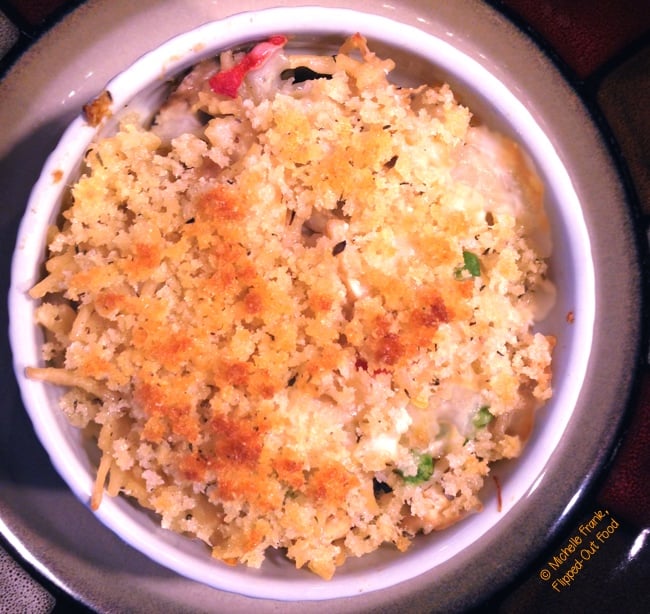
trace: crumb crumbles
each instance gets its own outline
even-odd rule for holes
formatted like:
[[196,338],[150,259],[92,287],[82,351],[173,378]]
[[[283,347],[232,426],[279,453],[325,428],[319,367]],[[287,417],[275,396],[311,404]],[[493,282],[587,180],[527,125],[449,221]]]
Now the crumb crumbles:
[[[552,338],[533,330],[553,287],[546,278],[547,234],[540,183],[517,144],[475,123],[447,85],[400,88],[388,81],[393,61],[376,57],[358,34],[347,40],[334,58],[296,58],[278,48],[258,74],[247,75],[233,97],[203,86],[206,75],[237,66],[242,54],[225,52],[218,61],[200,65],[170,98],[153,128],[141,127],[137,117],[125,117],[116,133],[92,144],[60,226],[51,232],[46,276],[33,290],[39,323],[47,330],[43,367],[29,368],[28,374],[66,387],[60,405],[72,423],[97,438],[102,455],[93,503],[98,506],[104,486],[111,495],[123,492],[160,515],[163,527],[202,539],[223,562],[261,566],[268,548],[283,548],[291,560],[328,579],[348,557],[365,555],[387,542],[404,551],[417,533],[443,529],[481,507],[479,493],[494,461],[518,456],[531,429],[535,409],[550,398]],[[317,77],[299,82],[291,71],[305,63]],[[190,117],[187,130],[174,128],[175,111]]]

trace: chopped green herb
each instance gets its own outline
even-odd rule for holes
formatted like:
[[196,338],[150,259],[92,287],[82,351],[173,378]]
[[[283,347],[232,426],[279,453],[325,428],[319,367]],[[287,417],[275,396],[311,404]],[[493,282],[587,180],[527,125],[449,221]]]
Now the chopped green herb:
[[474,253],[464,250],[463,253],[463,266],[457,267],[454,271],[454,275],[455,279],[460,280],[464,278],[464,272],[466,272],[472,277],[479,277],[481,273],[481,270],[479,258]]
[[480,264],[479,259],[476,255],[472,253],[467,251],[463,251],[464,267],[474,278],[480,276]]
[[482,428],[488,425],[492,421],[494,417],[489,410],[489,406],[485,405],[480,407],[473,418],[472,422],[475,428]]
[[409,484],[417,484],[428,480],[432,476],[434,467],[434,460],[432,456],[428,454],[416,454],[418,462],[418,467],[416,475],[405,476],[401,471],[399,472],[402,476],[405,482]]

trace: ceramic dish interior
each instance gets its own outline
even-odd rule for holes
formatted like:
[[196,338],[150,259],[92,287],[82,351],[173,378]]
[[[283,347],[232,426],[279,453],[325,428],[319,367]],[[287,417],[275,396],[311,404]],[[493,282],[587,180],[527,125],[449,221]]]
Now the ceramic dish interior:
[[[580,203],[566,167],[547,136],[522,101],[490,72],[446,41],[383,17],[346,10],[307,7],[266,10],[235,15],[180,36],[145,56],[108,84],[117,118],[121,110],[138,110],[146,123],[167,92],[168,78],[223,49],[241,46],[279,32],[292,36],[289,48],[332,53],[346,36],[360,30],[368,39],[372,50],[396,61],[395,79],[407,83],[447,81],[461,98],[484,122],[523,144],[546,185],[546,206],[550,219],[554,249],[549,272],[557,288],[558,301],[539,329],[558,338],[554,359],[554,398],[538,412],[535,430],[520,459],[498,468],[503,488],[500,510],[489,482],[483,495],[485,509],[440,534],[418,538],[405,554],[386,548],[357,560],[349,560],[329,583],[298,569],[279,555],[270,557],[260,570],[228,567],[210,558],[208,550],[201,544],[159,528],[157,520],[123,498],[105,498],[96,516],[128,543],[156,561],[188,577],[220,589],[255,597],[288,600],[301,599],[316,600],[350,596],[391,586],[421,574],[449,560],[493,530],[507,516],[518,513],[517,503],[532,494],[577,407],[591,352],[596,303],[594,270],[589,237]],[[25,293],[40,278],[47,228],[55,219],[67,186],[78,175],[80,158],[97,132],[80,117],[71,125],[46,164],[32,194],[20,231],[13,263],[10,297],[10,332],[16,373],[24,400],[38,436],[60,474],[81,501],[88,502],[94,481],[95,455],[57,408],[58,388],[24,379],[24,367],[40,363],[41,332],[33,325],[34,304]],[[566,321],[568,311],[581,314],[573,323]],[[53,171],[63,171],[62,181]]]

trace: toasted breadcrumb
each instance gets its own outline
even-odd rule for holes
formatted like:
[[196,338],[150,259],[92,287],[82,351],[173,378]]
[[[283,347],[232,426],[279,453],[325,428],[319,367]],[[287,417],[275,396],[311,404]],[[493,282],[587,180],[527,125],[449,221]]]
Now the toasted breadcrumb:
[[61,405],[74,424],[96,433],[108,474],[108,492],[125,492],[161,515],[163,527],[203,539],[222,562],[261,566],[268,548],[284,548],[295,564],[328,579],[348,557],[365,555],[387,542],[404,551],[417,533],[443,529],[482,507],[479,495],[493,460],[517,457],[531,428],[535,409],[550,398],[552,338],[533,331],[540,297],[553,289],[546,277],[546,252],[535,233],[547,234],[540,183],[516,145],[474,122],[447,85],[400,89],[387,79],[394,63],[375,57],[359,34],[348,39],[332,63],[333,75],[295,87],[290,81],[262,99],[242,94],[232,101],[207,90],[197,94],[194,107],[212,117],[199,134],[183,133],[166,143],[132,117],[124,119],[117,133],[94,144],[85,158],[87,170],[72,188],[72,202],[50,244],[48,275],[31,293],[42,300],[37,319],[49,332],[44,355],[50,365],[28,373],[69,387]]

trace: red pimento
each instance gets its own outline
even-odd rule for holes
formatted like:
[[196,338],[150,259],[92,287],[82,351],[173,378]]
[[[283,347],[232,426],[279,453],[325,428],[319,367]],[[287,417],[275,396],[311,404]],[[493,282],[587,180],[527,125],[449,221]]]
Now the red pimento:
[[209,85],[214,92],[220,94],[225,95],[233,99],[237,97],[239,89],[247,73],[261,67],[270,57],[281,49],[287,42],[287,37],[282,35],[271,36],[267,41],[259,43],[234,66],[229,69],[220,71],[211,77],[209,81]]
[[[355,363],[355,368],[358,370],[368,371],[368,364],[367,360],[360,356],[357,356]],[[376,369],[371,372],[373,376],[381,374],[388,374],[391,372],[387,369],[379,368],[381,369]]]
[[355,366],[357,370],[361,370],[366,371],[368,370],[368,364],[367,360],[359,356],[357,358],[355,362]]

